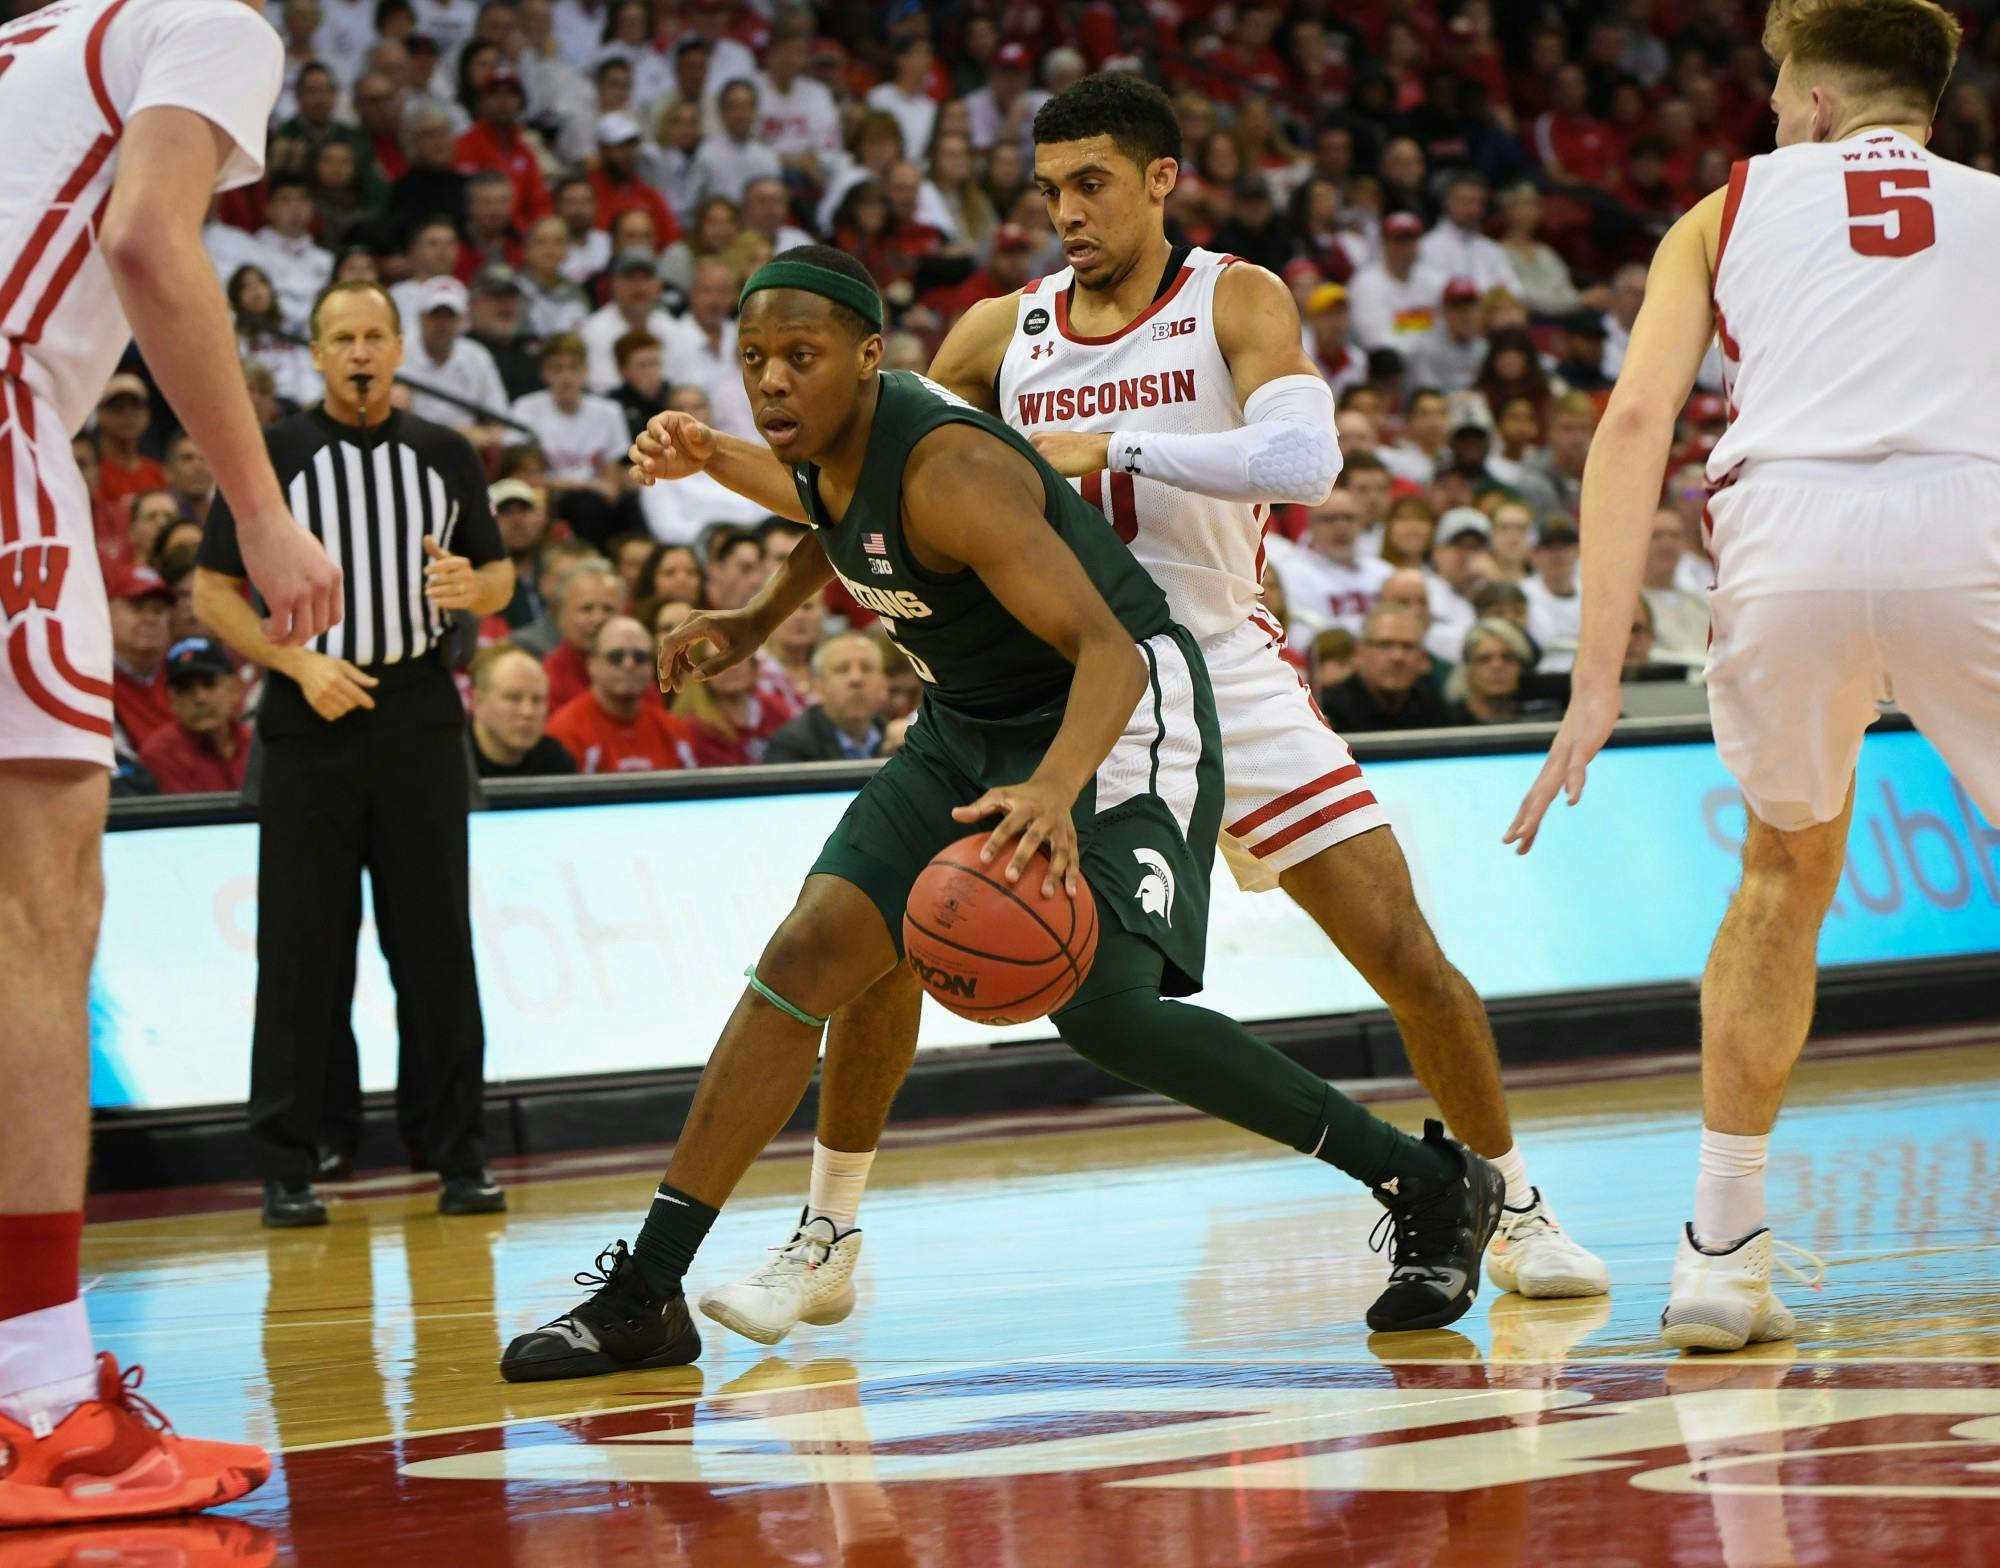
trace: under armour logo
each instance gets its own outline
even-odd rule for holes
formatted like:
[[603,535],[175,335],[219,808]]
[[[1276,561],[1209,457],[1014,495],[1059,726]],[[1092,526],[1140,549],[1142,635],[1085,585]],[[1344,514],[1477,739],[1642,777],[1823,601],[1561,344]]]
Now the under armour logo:
[[1039,360],[1044,357],[1053,357],[1057,346],[1052,343],[1038,343],[1031,346],[1029,357],[1033,360]]
[[1138,885],[1135,896],[1145,913],[1160,917],[1170,927],[1175,888],[1174,872],[1162,855],[1153,849],[1141,847],[1132,851],[1135,860],[1148,869]]
[[1124,450],[1124,458],[1123,471],[1129,474],[1136,475],[1140,472],[1139,461],[1141,454],[1141,448],[1136,445],[1128,445]]

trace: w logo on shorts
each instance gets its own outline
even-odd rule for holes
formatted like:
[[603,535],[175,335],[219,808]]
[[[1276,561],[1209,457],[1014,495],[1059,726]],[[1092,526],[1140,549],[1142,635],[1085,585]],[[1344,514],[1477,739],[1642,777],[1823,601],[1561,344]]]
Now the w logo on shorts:
[[1160,917],[1170,928],[1175,890],[1174,872],[1163,856],[1155,850],[1143,847],[1132,850],[1134,858],[1147,869],[1139,884],[1135,895],[1144,912]]
[[69,565],[70,545],[38,541],[0,552],[0,622],[11,622],[31,607],[54,613],[58,605]]

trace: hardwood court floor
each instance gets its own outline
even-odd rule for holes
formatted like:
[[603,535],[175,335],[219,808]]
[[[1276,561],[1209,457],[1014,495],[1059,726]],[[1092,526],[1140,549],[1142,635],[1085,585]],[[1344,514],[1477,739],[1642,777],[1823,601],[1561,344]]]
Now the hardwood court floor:
[[[1514,1099],[1523,1148],[1566,1224],[1611,1264],[1611,1297],[1542,1304],[1487,1292],[1455,1332],[1370,1338],[1360,1320],[1385,1267],[1365,1246],[1376,1207],[1334,1172],[1213,1123],[1151,1107],[1111,1107],[910,1135],[881,1155],[870,1190],[859,1310],[840,1327],[800,1330],[772,1356],[710,1324],[700,1367],[566,1384],[506,1386],[494,1371],[501,1344],[579,1298],[569,1276],[636,1221],[660,1167],[657,1152],[563,1161],[577,1175],[514,1184],[512,1213],[491,1220],[439,1218],[429,1190],[339,1201],[325,1231],[265,1234],[249,1208],[92,1225],[85,1244],[93,1314],[103,1346],[148,1366],[147,1390],[190,1433],[247,1437],[284,1451],[282,1469],[223,1523],[151,1531],[147,1563],[426,1561],[501,1564],[1071,1565],[1372,1564],[1974,1565],[2000,1561],[1999,1041],[1990,1029],[1947,1036],[1980,1042],[1808,1060],[1776,1139],[1769,1184],[1775,1229],[1828,1263],[1823,1294],[1788,1285],[1801,1339],[1740,1357],[1676,1358],[1654,1338],[1678,1231],[1691,1201],[1699,1096],[1687,1073],[1526,1089]],[[733,1278],[784,1237],[804,1190],[804,1160],[760,1163],[704,1247],[692,1284]],[[119,1560],[0,1537],[0,1566]],[[1384,1108],[1412,1128],[1427,1107],[1411,1099]]]

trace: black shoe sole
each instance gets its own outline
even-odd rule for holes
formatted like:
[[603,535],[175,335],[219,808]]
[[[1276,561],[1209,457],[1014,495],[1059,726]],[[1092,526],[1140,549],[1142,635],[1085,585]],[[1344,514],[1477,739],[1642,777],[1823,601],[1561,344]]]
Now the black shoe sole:
[[1475,1220],[1476,1245],[1473,1255],[1474,1264],[1463,1295],[1448,1302],[1437,1311],[1423,1316],[1394,1321],[1378,1317],[1373,1306],[1366,1315],[1367,1326],[1375,1333],[1394,1333],[1424,1331],[1446,1327],[1463,1317],[1477,1301],[1486,1249],[1501,1220],[1505,1193],[1505,1179],[1493,1165],[1467,1150],[1465,1156],[1471,1164],[1471,1176],[1482,1186],[1480,1211]]
[[438,1202],[438,1213],[449,1216],[460,1216],[503,1213],[507,1211],[507,1202],[504,1191],[489,1198],[463,1199],[454,1199],[441,1196]]
[[289,1214],[275,1213],[267,1208],[262,1214],[262,1226],[271,1229],[315,1228],[328,1225],[330,1221],[327,1211],[322,1207],[318,1209]]
[[681,1335],[667,1346],[649,1356],[627,1362],[601,1351],[589,1352],[579,1350],[535,1360],[516,1359],[511,1349],[501,1360],[499,1369],[503,1380],[516,1383],[578,1379],[622,1372],[692,1365],[700,1356],[701,1336],[690,1319]]

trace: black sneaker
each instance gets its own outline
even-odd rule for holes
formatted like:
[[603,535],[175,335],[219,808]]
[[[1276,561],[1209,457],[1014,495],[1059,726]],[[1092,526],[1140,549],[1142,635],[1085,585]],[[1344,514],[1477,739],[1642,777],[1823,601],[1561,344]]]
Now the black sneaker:
[[1445,1136],[1441,1122],[1427,1120],[1423,1141],[1448,1152],[1460,1166],[1460,1173],[1443,1182],[1418,1183],[1408,1178],[1393,1178],[1370,1189],[1387,1211],[1370,1236],[1371,1249],[1381,1251],[1386,1238],[1390,1244],[1390,1284],[1365,1315],[1370,1330],[1389,1332],[1440,1328],[1457,1320],[1472,1306],[1478,1292],[1481,1258],[1500,1221],[1506,1182],[1497,1168]]
[[485,1170],[466,1175],[448,1176],[441,1178],[437,1210],[444,1215],[466,1215],[500,1213],[507,1210],[507,1200],[503,1189]]
[[329,1219],[327,1209],[310,1182],[295,1180],[271,1180],[264,1184],[262,1223],[265,1228],[304,1228],[328,1225]]
[[599,1287],[586,1301],[540,1328],[513,1339],[500,1360],[502,1378],[516,1382],[567,1379],[622,1371],[688,1365],[698,1358],[702,1343],[681,1290],[657,1296],[646,1287],[623,1240],[597,1255],[596,1271],[576,1274],[576,1284]]

